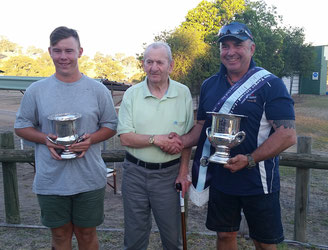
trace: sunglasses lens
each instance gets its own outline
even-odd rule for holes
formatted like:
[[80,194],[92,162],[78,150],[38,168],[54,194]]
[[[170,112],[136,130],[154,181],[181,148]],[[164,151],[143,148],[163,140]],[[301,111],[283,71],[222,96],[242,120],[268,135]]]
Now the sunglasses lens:
[[241,38],[243,38],[247,39],[248,38],[252,40],[253,40],[253,37],[251,33],[247,28],[245,25],[238,23],[232,23],[228,25],[226,25],[223,27],[221,29],[219,33],[219,40],[223,37],[231,35],[243,40],[245,40]]

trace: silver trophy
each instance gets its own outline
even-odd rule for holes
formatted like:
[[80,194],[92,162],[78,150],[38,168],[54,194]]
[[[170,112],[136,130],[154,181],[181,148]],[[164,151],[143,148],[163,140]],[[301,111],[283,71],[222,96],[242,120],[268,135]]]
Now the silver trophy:
[[246,135],[244,131],[240,131],[240,124],[241,118],[247,117],[242,115],[228,114],[220,114],[216,112],[206,112],[212,115],[212,125],[206,129],[206,134],[212,146],[215,147],[215,153],[209,157],[208,161],[215,163],[226,164],[230,157],[230,149],[237,146],[245,139]]
[[78,113],[65,113],[61,114],[55,114],[48,116],[48,120],[52,121],[53,128],[57,137],[55,141],[49,137],[47,137],[48,140],[56,144],[65,146],[65,150],[64,151],[60,153],[61,158],[64,159],[71,159],[76,158],[77,154],[74,152],[69,151],[68,147],[74,143],[82,141],[82,136],[79,137],[78,133],[77,135],[77,123],[78,119],[82,117],[82,115]]

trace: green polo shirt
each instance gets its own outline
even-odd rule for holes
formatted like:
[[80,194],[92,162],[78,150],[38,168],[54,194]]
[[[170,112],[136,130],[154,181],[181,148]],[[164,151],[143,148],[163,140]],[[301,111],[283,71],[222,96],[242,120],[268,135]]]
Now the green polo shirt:
[[[119,111],[118,116],[119,120],[117,129],[118,135],[132,132],[138,134],[155,135],[168,134],[171,132],[175,132],[180,135],[187,133],[193,127],[193,117],[192,98],[188,87],[169,78],[169,87],[165,95],[160,99],[152,95],[147,85],[147,79],[131,87],[125,93]],[[150,145],[149,147],[139,148],[126,147],[126,150],[135,157],[146,162],[161,163],[173,160],[181,156],[180,154],[172,155],[165,153],[161,149],[154,145]]]

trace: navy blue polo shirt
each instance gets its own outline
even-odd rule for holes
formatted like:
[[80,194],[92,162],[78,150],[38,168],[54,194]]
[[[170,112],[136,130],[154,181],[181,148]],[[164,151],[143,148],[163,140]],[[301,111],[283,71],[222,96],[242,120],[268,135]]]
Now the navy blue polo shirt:
[[[274,131],[268,120],[295,120],[294,108],[293,107],[294,103],[287,90],[285,85],[280,78],[275,78],[269,81],[256,91],[243,103],[238,105],[234,110],[234,114],[244,115],[248,118],[242,118],[240,126],[240,130],[246,132],[246,139],[238,146],[231,149],[230,153],[232,157],[238,154],[244,154],[251,153],[263,143]],[[280,189],[279,168],[279,161],[278,156],[258,163],[256,168],[250,169],[245,168],[234,173],[222,167],[222,165],[210,163],[211,172],[213,176],[211,180],[211,186],[225,193],[235,195],[254,195],[275,192]],[[211,119],[206,112],[212,111],[215,105],[219,100],[231,86],[227,80],[225,66],[221,65],[220,72],[204,81],[201,88],[200,100],[198,112],[197,116],[197,120],[202,120]],[[255,63],[251,60],[250,68],[255,67]]]

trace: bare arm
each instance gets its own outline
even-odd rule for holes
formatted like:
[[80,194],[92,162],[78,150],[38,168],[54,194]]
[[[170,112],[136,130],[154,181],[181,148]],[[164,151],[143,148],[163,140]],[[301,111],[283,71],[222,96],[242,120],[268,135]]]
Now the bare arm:
[[263,144],[252,153],[253,159],[254,157],[255,162],[259,162],[275,156],[279,154],[291,146],[295,144],[297,139],[296,134],[295,125],[295,121],[291,120],[277,120],[275,121],[269,121],[272,125],[275,131]]
[[116,131],[108,128],[106,127],[101,127],[100,129],[95,132],[91,134],[85,134],[83,137],[84,140],[81,142],[72,144],[69,148],[71,151],[76,152],[81,152],[81,153],[78,157],[80,158],[84,156],[86,152],[92,144],[95,144],[106,140],[110,138],[116,134]]
[[[259,162],[273,157],[277,155],[283,151],[296,143],[296,137],[295,122],[292,120],[276,120],[274,121],[269,121],[273,127],[275,131],[268,139],[253,152],[251,154],[255,161],[255,162]],[[229,169],[233,172],[240,170],[248,165],[248,161],[246,155],[237,155],[229,160],[229,162],[224,167]]]
[[189,176],[188,178],[189,170],[189,165],[191,153],[191,147],[189,148],[184,148],[181,153],[181,157],[180,164],[179,174],[176,180],[176,183],[181,183],[182,189],[182,196],[183,198],[185,194],[188,190],[191,183]]
[[205,122],[204,120],[198,120],[191,130],[186,134],[182,136],[182,140],[184,147],[191,147],[197,145],[203,126]]
[[52,157],[57,160],[61,160],[61,158],[57,153],[55,149],[65,149],[65,147],[60,145],[55,144],[51,142],[47,139],[47,136],[48,136],[55,140],[56,136],[51,134],[47,135],[45,134],[32,127],[29,127],[25,128],[15,129],[15,133],[20,137],[29,141],[34,142],[40,144],[45,144],[48,148],[50,152]]
[[39,131],[32,127],[29,127],[25,128],[21,128],[17,129],[16,127],[15,131],[16,135],[20,137],[29,141],[41,144],[46,144],[46,140],[47,135]]

